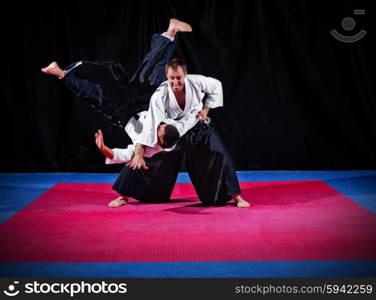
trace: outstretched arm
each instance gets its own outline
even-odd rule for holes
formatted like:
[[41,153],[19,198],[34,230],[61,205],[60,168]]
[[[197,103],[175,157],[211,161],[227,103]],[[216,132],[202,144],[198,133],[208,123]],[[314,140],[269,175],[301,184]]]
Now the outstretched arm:
[[104,140],[103,135],[101,130],[98,130],[96,134],[95,132],[95,141],[97,146],[102,153],[108,158],[112,160],[114,157],[114,155],[113,151],[104,144]]
[[[135,155],[135,145],[133,144],[127,146],[129,147],[125,148],[115,148],[111,149],[104,144],[104,142],[103,135],[101,130],[97,130],[99,131],[95,134],[95,141],[98,148],[106,157],[106,159],[105,163],[108,164],[129,163]],[[143,156],[143,153],[138,154]]]

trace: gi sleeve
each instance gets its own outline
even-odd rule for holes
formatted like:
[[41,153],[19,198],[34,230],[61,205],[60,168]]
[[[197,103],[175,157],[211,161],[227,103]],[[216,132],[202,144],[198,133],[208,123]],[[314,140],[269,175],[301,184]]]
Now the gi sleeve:
[[132,144],[127,147],[128,148],[123,149],[117,148],[112,149],[114,156],[112,160],[108,158],[106,158],[105,163],[108,164],[114,164],[123,163],[127,162],[131,160],[135,152],[135,145]]
[[208,77],[201,75],[193,75],[194,77],[195,82],[199,84],[202,91],[206,95],[205,102],[205,106],[210,108],[211,109],[224,106],[223,105],[223,92],[222,85],[220,81],[214,78]]

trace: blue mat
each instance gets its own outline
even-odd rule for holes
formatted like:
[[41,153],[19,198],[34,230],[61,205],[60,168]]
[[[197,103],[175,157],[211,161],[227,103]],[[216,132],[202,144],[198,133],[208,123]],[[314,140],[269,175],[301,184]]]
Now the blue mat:
[[[210,277],[229,277],[248,278],[271,277],[376,277],[376,261],[363,261],[355,260],[353,261],[281,261],[259,262],[252,261],[246,262],[195,262],[173,263],[169,262],[157,263],[17,263],[0,263],[0,277],[129,277],[197,277],[201,278]],[[0,174],[0,225],[56,184],[61,182],[82,183],[112,183],[116,178],[116,174],[72,173],[31,173],[27,174]],[[322,180],[372,213],[376,214],[376,171],[269,171],[237,172],[239,181]],[[186,173],[180,173],[178,177],[178,183],[189,183],[190,179]]]

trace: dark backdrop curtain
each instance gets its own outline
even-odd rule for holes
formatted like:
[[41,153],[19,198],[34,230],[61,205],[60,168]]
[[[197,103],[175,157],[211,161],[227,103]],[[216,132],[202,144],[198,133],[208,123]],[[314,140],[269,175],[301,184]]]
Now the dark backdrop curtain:
[[[222,81],[225,95],[225,107],[211,111],[210,115],[233,159],[237,170],[303,169],[307,170],[330,169],[373,169],[376,165],[376,128],[374,23],[375,15],[371,8],[372,1],[284,1],[280,0],[226,1],[203,0],[197,1],[87,1],[11,2],[9,8],[3,8],[2,26],[5,55],[2,69],[6,79],[3,88],[2,127],[3,161],[1,171],[12,172],[44,171],[115,172],[122,166],[105,166],[103,156],[94,145],[94,132],[99,128],[104,129],[105,141],[110,147],[122,147],[130,141],[122,130],[107,130],[108,125],[102,116],[70,93],[57,79],[41,73],[40,68],[55,60],[63,67],[77,60],[120,61],[131,75],[148,49],[151,35],[166,30],[170,17],[176,17],[191,23],[193,33],[179,35],[176,57],[183,58],[188,64],[188,72],[215,77]],[[333,28],[344,34],[352,35],[363,29],[369,33],[361,40],[351,44],[341,43],[329,34]],[[348,33],[340,26],[344,17],[352,17],[356,22],[356,27]],[[366,15],[354,16],[353,9],[365,9]]]

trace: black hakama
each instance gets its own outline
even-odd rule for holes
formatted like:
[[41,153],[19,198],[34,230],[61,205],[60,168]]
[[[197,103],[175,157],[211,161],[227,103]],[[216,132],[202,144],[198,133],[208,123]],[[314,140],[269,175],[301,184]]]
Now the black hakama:
[[158,34],[152,36],[151,51],[145,56],[143,61],[131,79],[125,69],[120,63],[114,62],[101,62],[81,61],[73,63],[64,70],[66,74],[62,79],[65,85],[78,96],[82,98],[105,116],[110,121],[115,125],[123,127],[126,125],[130,118],[140,112],[148,109],[151,97],[155,90],[165,79],[165,72],[163,68],[171,58],[175,48],[176,42]]

